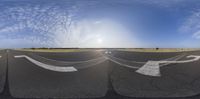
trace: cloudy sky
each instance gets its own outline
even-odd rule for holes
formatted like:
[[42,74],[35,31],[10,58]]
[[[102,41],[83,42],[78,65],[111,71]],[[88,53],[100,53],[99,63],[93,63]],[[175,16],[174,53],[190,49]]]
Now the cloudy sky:
[[35,47],[82,47],[80,48],[90,47],[94,48],[99,47],[129,47],[133,48],[140,47],[152,47],[175,48],[193,48],[200,47],[200,0],[0,0],[0,48],[12,48]]

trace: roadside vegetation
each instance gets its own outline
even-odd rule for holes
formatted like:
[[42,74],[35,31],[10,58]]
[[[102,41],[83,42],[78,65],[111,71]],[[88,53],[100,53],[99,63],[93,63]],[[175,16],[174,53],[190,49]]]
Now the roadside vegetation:
[[200,49],[190,48],[26,48],[22,49],[16,49],[18,50],[25,51],[29,51],[44,52],[76,52],[87,51],[102,50],[107,50],[105,49],[114,50],[127,51],[142,52],[178,52],[187,51],[191,51],[200,50]]
[[43,52],[75,52],[88,51],[93,50],[91,49],[85,49],[71,48],[26,48],[22,49],[18,49],[18,50],[25,51],[30,51]]
[[191,51],[200,50],[200,49],[194,48],[134,48],[132,49],[119,49],[117,50],[129,51],[142,52],[178,52],[187,51]]

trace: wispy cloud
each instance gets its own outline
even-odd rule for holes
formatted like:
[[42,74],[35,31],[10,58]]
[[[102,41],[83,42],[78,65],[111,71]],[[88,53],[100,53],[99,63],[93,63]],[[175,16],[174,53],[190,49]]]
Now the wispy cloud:
[[[132,39],[127,39],[128,35],[128,31],[121,25],[115,22],[109,20],[103,19],[94,20],[86,19],[80,19],[82,12],[88,4],[88,2],[84,2],[87,4],[78,3],[67,5],[58,4],[54,3],[41,4],[19,3],[14,3],[7,5],[0,5],[1,12],[0,13],[0,38],[2,38],[0,42],[7,42],[7,45],[1,45],[0,47],[10,47],[9,44],[13,47],[28,47],[42,47],[40,46],[47,47],[131,47],[138,46],[135,39],[134,44],[130,41]],[[96,2],[91,2],[94,3]]]
[[173,7],[177,7],[177,5],[180,5],[185,2],[189,0],[138,0],[138,2],[140,2],[153,5],[156,6],[168,8]]
[[190,33],[191,34],[193,38],[200,39],[200,10],[193,12],[190,16],[186,18],[185,22],[183,24],[179,29],[180,32],[185,33]]
[[199,39],[200,39],[200,31],[198,31],[192,35],[194,36],[192,37]]
[[[65,10],[62,10],[62,6],[56,5],[52,3],[46,4],[28,4],[20,3],[19,1],[19,3],[7,5],[2,5],[0,6],[1,10],[0,15],[0,30],[1,38],[4,37],[4,39],[8,39],[10,41],[12,38],[14,42],[16,40],[22,41],[20,40],[28,41],[28,40],[35,43],[39,43],[35,45],[40,45],[52,47],[57,46],[63,42],[57,42],[58,40],[56,39],[62,39],[60,38],[56,38],[57,35],[61,35],[63,36],[61,37],[66,37],[65,39],[69,38],[67,35],[68,33],[68,28],[72,21],[72,18],[74,14],[78,8],[73,6],[71,7],[65,8]],[[60,41],[64,40],[64,38],[63,39]],[[63,46],[58,46],[61,47]]]

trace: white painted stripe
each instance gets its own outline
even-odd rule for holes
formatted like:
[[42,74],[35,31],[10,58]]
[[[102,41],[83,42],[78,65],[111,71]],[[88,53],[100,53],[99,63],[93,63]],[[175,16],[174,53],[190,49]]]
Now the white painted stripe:
[[[107,54],[107,55],[104,56],[108,57],[110,60],[112,57],[113,60],[117,60],[129,62],[134,63],[141,64],[145,64],[147,62],[143,62],[133,61],[126,60],[119,58],[118,58],[112,55]],[[109,57],[110,57],[111,58],[109,58]]]
[[1,56],[0,56],[1,59],[3,57]]
[[[52,62],[59,62],[59,63],[63,63],[67,65],[70,65],[70,64],[89,63],[89,62],[93,62],[93,61],[101,60],[102,58],[105,58],[102,56],[94,59],[86,60],[86,61],[58,61],[59,60],[49,59],[49,58],[46,58],[38,55],[34,55],[34,56],[36,56],[37,58],[39,58],[39,59],[41,58],[47,61],[52,61]],[[32,54],[33,55],[33,54]]]
[[19,55],[17,56],[13,56],[16,58],[25,58],[36,65],[45,69],[58,72],[74,72],[79,71],[77,69],[72,66],[70,67],[62,67],[51,65],[45,64],[31,58],[25,55]]
[[145,65],[138,69],[136,72],[144,75],[153,76],[157,76],[157,77],[161,76],[160,71],[160,67],[158,62],[150,61],[148,61]]
[[[171,59],[167,60],[169,59],[165,60],[160,60],[163,61],[176,61],[184,57],[186,55],[183,54],[177,57],[176,56],[173,58],[174,57],[170,58],[174,60],[169,60]],[[161,65],[158,65],[161,67],[171,64],[169,63],[165,63]]]
[[119,62],[115,59],[113,59],[110,57],[106,56],[107,58],[108,59],[113,62],[122,66],[134,69],[137,69],[141,67],[137,67],[135,66],[129,65]]
[[200,60],[200,56],[192,55],[186,57],[188,58],[192,58],[194,59],[180,61],[158,61],[156,62],[163,63],[187,63],[196,61]]
[[187,63],[196,61],[200,60],[200,56],[192,55],[186,57],[189,58],[193,58],[193,59],[181,61],[149,61],[143,66],[136,71],[136,72],[144,75],[153,76],[161,76],[160,72],[160,68],[159,64],[164,63],[170,64],[175,63]]

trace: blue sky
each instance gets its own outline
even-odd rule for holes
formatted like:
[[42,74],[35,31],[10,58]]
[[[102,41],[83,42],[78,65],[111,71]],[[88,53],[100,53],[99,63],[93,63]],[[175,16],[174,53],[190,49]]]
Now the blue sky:
[[12,48],[35,47],[79,47],[83,48],[88,47],[112,47],[129,47],[133,48],[142,47],[146,48],[149,47],[176,48],[200,48],[200,0],[0,0],[0,48]]

